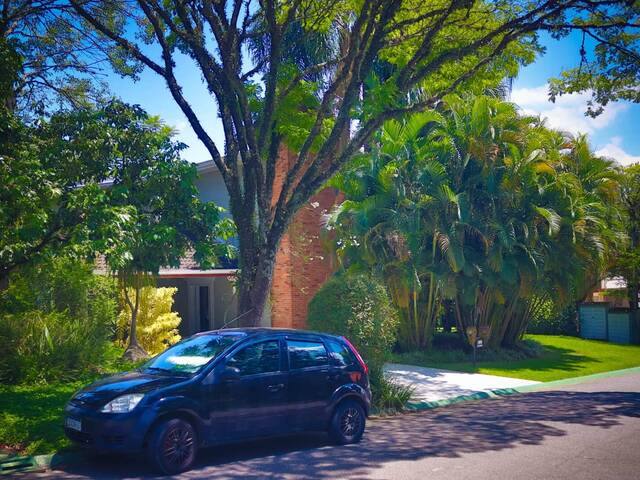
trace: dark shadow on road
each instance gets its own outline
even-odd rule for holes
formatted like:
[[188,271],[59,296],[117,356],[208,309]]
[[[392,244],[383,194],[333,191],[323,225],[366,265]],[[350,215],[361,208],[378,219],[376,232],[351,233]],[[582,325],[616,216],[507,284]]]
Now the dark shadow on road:
[[[307,478],[366,478],[384,463],[395,461],[408,461],[431,457],[455,457],[469,453],[510,449],[522,444],[539,444],[549,437],[558,437],[566,434],[562,424],[577,424],[601,428],[609,428],[619,424],[621,417],[640,417],[640,393],[614,392],[592,393],[556,391],[533,393],[477,402],[472,402],[429,411],[374,420],[369,423],[367,433],[361,444],[344,447],[329,446],[324,435],[312,435],[223,447],[203,451],[195,469],[180,478],[233,478],[254,479],[274,477]],[[112,459],[83,466],[71,467],[51,473],[72,478],[135,478],[149,475],[148,467],[139,459]]]

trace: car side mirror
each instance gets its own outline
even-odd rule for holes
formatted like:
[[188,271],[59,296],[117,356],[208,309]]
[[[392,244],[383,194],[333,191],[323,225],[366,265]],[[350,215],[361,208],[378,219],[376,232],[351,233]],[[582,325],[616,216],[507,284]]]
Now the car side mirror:
[[240,378],[240,370],[236,367],[226,366],[220,374],[220,381],[227,382],[237,380]]

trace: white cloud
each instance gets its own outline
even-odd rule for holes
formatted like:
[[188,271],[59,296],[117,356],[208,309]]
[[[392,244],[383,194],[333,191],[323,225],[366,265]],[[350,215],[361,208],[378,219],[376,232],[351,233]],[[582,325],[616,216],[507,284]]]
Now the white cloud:
[[595,152],[596,155],[612,159],[625,166],[636,163],[640,163],[640,156],[635,156],[628,153],[621,147],[622,138],[618,136],[613,136],[605,146]]
[[548,101],[548,87],[546,84],[538,87],[528,88],[515,88],[511,95],[511,101],[515,103],[527,114],[540,116],[547,119],[547,126],[574,134],[583,133],[592,134],[596,131],[608,127],[616,118],[619,114],[627,109],[628,105],[620,103],[611,103],[607,106],[602,114],[595,118],[584,116],[590,96],[589,92],[564,95],[557,98],[555,103]]

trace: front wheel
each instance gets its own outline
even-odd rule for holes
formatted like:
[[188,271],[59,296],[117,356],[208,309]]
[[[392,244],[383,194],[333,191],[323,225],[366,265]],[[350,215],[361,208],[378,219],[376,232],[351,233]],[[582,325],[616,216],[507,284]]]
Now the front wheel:
[[171,419],[163,422],[156,426],[152,433],[147,446],[147,455],[150,462],[155,469],[163,474],[170,475],[176,474],[190,469],[195,461],[197,450],[197,437],[195,429],[191,423],[181,419]]
[[342,445],[356,443],[360,441],[364,433],[366,420],[366,415],[364,409],[357,401],[351,400],[345,400],[337,406],[332,417],[329,428],[329,434],[331,439],[336,443]]

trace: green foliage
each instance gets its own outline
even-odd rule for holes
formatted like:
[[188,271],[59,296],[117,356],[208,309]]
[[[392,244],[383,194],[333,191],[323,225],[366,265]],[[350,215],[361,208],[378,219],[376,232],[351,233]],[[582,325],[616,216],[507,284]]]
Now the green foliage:
[[[173,303],[173,297],[177,290],[176,288],[158,288],[151,286],[141,287],[139,310],[137,314],[137,336],[141,346],[148,354],[155,355],[160,353],[181,339],[178,330],[181,320],[178,313],[171,311]],[[131,310],[125,301],[121,298],[122,309],[118,318],[118,340],[122,346],[126,345],[131,323]],[[129,295],[135,295],[132,291]]]
[[[460,337],[456,336],[454,341],[450,338],[444,338],[450,334],[437,334],[435,338],[433,348],[426,350],[394,353],[391,360],[395,363],[428,366],[447,369],[446,365],[468,364],[468,369],[472,369],[472,351],[468,345],[460,341]],[[524,340],[514,347],[510,348],[482,348],[477,350],[477,362],[512,362],[529,360],[543,357],[545,353],[543,347],[537,342],[530,340]]]
[[0,366],[0,382],[5,383],[32,382],[36,383],[57,380],[70,380],[78,377],[81,373],[99,362],[104,353],[107,342],[108,331],[105,326],[95,323],[88,323],[65,312],[53,312],[47,313],[37,310],[11,314],[4,314],[0,317],[1,331],[0,339],[5,347],[3,354],[3,360]]
[[[141,6],[124,2],[72,2],[72,8],[83,21],[88,21],[96,35],[119,54],[113,58],[116,70],[134,77],[143,67],[161,76],[219,170],[229,193],[231,211],[238,226],[240,271],[239,288],[244,323],[257,325],[265,309],[277,246],[293,216],[346,162],[375,143],[373,137],[386,120],[404,121],[402,116],[440,106],[446,95],[504,90],[504,80],[515,76],[520,66],[531,63],[541,50],[536,32],[544,29],[561,38],[576,30],[616,31],[637,26],[638,12],[634,2],[489,2],[404,0],[389,2],[363,1],[324,2],[314,0],[298,2],[255,2],[240,0],[230,9],[210,0],[199,3],[170,0]],[[217,107],[225,138],[218,145],[205,129],[207,117],[194,112],[184,95],[187,90],[171,66],[184,59],[193,63]],[[440,245],[453,245],[447,259],[456,267],[465,268],[457,239],[441,237]],[[418,335],[418,344],[428,344],[434,308]],[[582,23],[586,7],[597,21],[594,26]],[[623,57],[616,56],[610,72],[622,67]],[[285,167],[284,181],[274,172]],[[467,300],[473,296],[473,288],[463,292]],[[475,265],[467,263],[467,274]],[[623,44],[634,50],[637,44]],[[608,24],[609,14],[616,19]]]
[[401,316],[400,343],[404,349],[428,347],[444,298],[452,303],[459,333],[477,324],[489,330],[487,341],[490,347],[511,346],[520,340],[531,317],[551,297],[559,309],[581,298],[603,273],[621,240],[618,204],[618,173],[612,162],[598,158],[591,152],[585,137],[567,138],[543,126],[538,119],[519,115],[515,105],[489,96],[448,96],[438,110],[410,116],[401,122],[393,120],[386,122],[368,152],[356,159],[331,182],[345,194],[346,200],[335,212],[330,227],[335,233],[335,248],[339,261],[346,270],[375,271],[383,279]]
[[404,385],[384,375],[381,370],[371,371],[370,382],[372,393],[372,406],[375,412],[379,414],[392,413],[400,412],[406,408],[408,403],[412,398],[415,389],[411,386]]
[[6,349],[0,359],[0,382],[6,383],[51,381],[76,378],[80,375],[97,367],[104,357],[109,341],[113,334],[117,312],[117,292],[114,279],[93,275],[91,265],[65,258],[56,258],[45,264],[41,264],[13,275],[8,289],[1,294],[2,306],[0,313],[0,338]]
[[[105,151],[79,151],[75,142],[60,125],[76,122],[85,124],[85,112],[60,113],[49,121],[30,127],[14,116],[7,114],[0,123],[0,176],[3,180],[0,184],[0,280],[5,280],[10,272],[57,254],[85,256],[92,252],[98,244],[125,237],[131,216],[131,208],[109,205],[107,193],[98,184],[107,179],[111,170],[111,160]],[[110,139],[97,129],[91,132],[93,143],[106,142]]]
[[63,423],[64,407],[74,392],[103,375],[130,370],[139,365],[121,361],[122,350],[110,344],[104,358],[94,371],[72,381],[53,381],[47,384],[26,383],[19,385],[0,385],[0,444],[5,448],[32,455],[53,453],[70,448],[71,444],[60,427]]
[[327,281],[309,303],[308,324],[311,329],[347,337],[356,347],[367,363],[374,376],[381,368],[396,339],[396,331],[398,324],[397,313],[391,303],[385,288],[373,277],[366,275],[337,275]]
[[627,295],[631,308],[637,307],[637,301],[640,290],[640,164],[635,164],[625,168],[621,176],[621,208],[623,216],[623,227],[629,241],[619,248],[609,270],[609,274],[621,276],[626,279],[627,287]]
[[83,124],[72,124],[67,132],[77,143],[78,153],[85,155],[107,149],[107,156],[113,159],[108,196],[111,205],[135,209],[128,234],[115,241],[109,237],[97,250],[104,253],[109,267],[114,271],[146,272],[155,273],[163,266],[176,266],[189,247],[194,248],[196,259],[204,269],[215,264],[219,256],[232,256],[232,249],[227,241],[235,232],[232,222],[221,217],[222,209],[210,202],[201,202],[194,182],[197,174],[195,165],[179,157],[184,145],[173,141],[171,129],[155,117],[151,117],[139,107],[113,102],[104,109],[91,115],[91,125],[110,138],[109,142],[95,142]]
[[[10,89],[0,91],[0,101],[11,111],[24,118],[34,119],[42,115],[50,114],[59,108],[76,108],[85,107],[102,98],[107,90],[105,83],[100,80],[102,65],[108,58],[107,45],[96,41],[91,33],[72,13],[65,2],[51,2],[43,3],[37,0],[22,1],[8,0],[0,5],[0,17],[6,19],[0,26],[0,44],[10,45],[19,61],[3,62],[3,73],[10,71],[16,73]],[[3,47],[0,46],[0,60],[6,60],[2,53]]]
[[575,304],[571,304],[563,308],[558,309],[551,300],[547,300],[543,308],[533,315],[527,327],[527,333],[538,334],[578,336],[577,325],[577,313]]
[[[115,270],[125,267],[155,272],[161,266],[175,265],[183,252],[191,245],[203,267],[214,263],[218,255],[231,255],[231,246],[218,238],[228,239],[234,232],[232,222],[220,219],[220,209],[213,204],[200,201],[194,184],[196,167],[178,156],[184,145],[173,141],[171,129],[138,107],[113,101],[97,109],[83,109],[59,113],[33,127],[10,115],[0,124],[0,176],[7,180],[0,183],[0,277],[3,281],[10,272],[25,265],[62,253],[83,257],[98,253],[105,254],[109,265]],[[103,182],[108,182],[110,188],[104,189]]]

